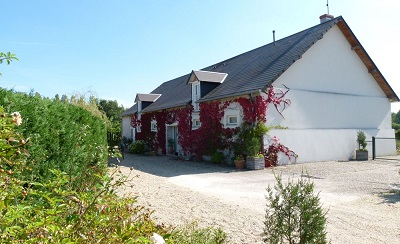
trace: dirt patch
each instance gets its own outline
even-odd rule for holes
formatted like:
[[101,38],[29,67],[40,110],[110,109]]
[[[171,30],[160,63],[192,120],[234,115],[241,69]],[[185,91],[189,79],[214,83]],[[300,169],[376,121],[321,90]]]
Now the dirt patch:
[[281,175],[284,180],[290,177],[295,179],[301,176],[310,178],[319,194],[324,208],[329,209],[327,230],[329,239],[334,243],[400,243],[400,196],[390,193],[390,185],[400,184],[400,160],[356,162],[323,162],[291,165],[256,171],[237,171],[233,167],[216,165],[208,163],[171,160],[169,157],[149,157],[132,155],[128,154],[121,163],[122,172],[128,174],[130,166],[134,168],[133,173],[139,175],[120,191],[122,195],[132,195],[139,196],[138,202],[156,211],[154,215],[157,221],[168,224],[179,225],[196,220],[201,227],[210,225],[219,226],[229,235],[229,243],[262,243],[262,236],[264,216],[266,187],[275,183],[274,172]]

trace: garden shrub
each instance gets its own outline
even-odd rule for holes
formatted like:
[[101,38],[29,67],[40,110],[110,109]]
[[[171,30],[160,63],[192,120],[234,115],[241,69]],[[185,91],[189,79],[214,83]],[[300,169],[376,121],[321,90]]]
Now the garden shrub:
[[134,142],[129,146],[129,152],[133,153],[134,154],[143,154],[145,151],[146,146],[144,141],[140,140],[138,140]]
[[276,183],[273,190],[269,185],[267,189],[267,205],[265,217],[264,242],[267,243],[326,243],[326,213],[323,209],[320,202],[319,195],[314,193],[314,184],[308,180],[300,178],[296,183],[289,179],[288,183],[284,185],[280,176],[275,175]]
[[109,176],[98,173],[93,173],[87,176],[96,184],[84,180],[78,192],[70,183],[70,175],[57,169],[49,169],[49,177],[45,180],[27,180],[22,173],[29,170],[30,167],[25,160],[29,155],[25,148],[26,144],[22,135],[16,131],[17,127],[22,121],[19,113],[6,114],[0,105],[0,239],[2,243],[150,243],[150,236],[157,232],[169,243],[223,243],[226,234],[220,229],[208,228],[201,229],[194,226],[182,227],[174,229],[170,226],[157,224],[151,219],[152,211],[136,204],[136,198],[121,198],[116,195],[116,189],[127,181],[130,176],[124,176],[118,168],[114,169]]
[[225,158],[224,154],[222,152],[218,151],[214,152],[211,156],[211,162],[218,164],[222,164],[224,162]]
[[99,170],[105,172],[107,159],[107,132],[105,119],[101,115],[96,106],[89,103],[84,103],[81,98],[74,104],[60,100],[54,99],[43,98],[38,94],[26,94],[0,89],[0,106],[4,107],[6,112],[15,111],[19,111],[24,119],[24,123],[17,130],[29,139],[29,148],[30,156],[27,161],[27,164],[32,170],[25,175],[31,179],[40,179],[45,180],[49,178],[51,174],[49,169],[57,169],[67,173],[70,177],[71,183],[79,186],[89,173],[95,166],[97,174]]
[[173,243],[186,244],[190,244],[194,243],[199,244],[220,244],[225,243],[226,237],[227,239],[226,233],[219,228],[213,227],[199,228],[198,223],[195,221],[185,225],[173,231],[169,241]]

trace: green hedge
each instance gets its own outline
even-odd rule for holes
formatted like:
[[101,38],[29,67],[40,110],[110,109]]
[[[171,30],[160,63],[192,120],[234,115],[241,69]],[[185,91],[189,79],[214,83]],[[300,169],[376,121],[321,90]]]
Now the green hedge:
[[33,178],[44,180],[48,178],[50,174],[49,169],[57,169],[67,173],[74,182],[79,185],[79,179],[81,180],[91,166],[100,165],[105,167],[107,159],[107,132],[105,119],[91,110],[93,106],[82,104],[80,106],[61,101],[44,98],[37,94],[26,94],[0,89],[0,106],[3,106],[7,112],[19,111],[23,119],[23,122],[19,129],[23,134],[25,138],[29,138],[28,148],[30,155],[27,162],[32,171],[29,176]]

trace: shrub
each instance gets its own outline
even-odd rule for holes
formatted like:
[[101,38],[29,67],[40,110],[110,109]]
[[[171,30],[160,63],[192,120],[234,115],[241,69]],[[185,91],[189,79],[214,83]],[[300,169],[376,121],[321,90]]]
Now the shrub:
[[222,164],[224,162],[225,158],[224,154],[222,152],[218,151],[214,152],[211,156],[211,162],[218,164]]
[[30,155],[27,162],[32,171],[26,172],[26,177],[32,179],[40,179],[44,181],[51,177],[50,169],[56,169],[68,173],[72,184],[79,186],[93,166],[105,173],[107,158],[107,131],[105,121],[95,104],[86,103],[72,104],[58,100],[43,98],[38,94],[31,93],[30,95],[0,89],[0,107],[2,104],[6,112],[19,111],[24,119],[24,123],[16,129],[29,139],[29,151]]
[[324,211],[320,203],[319,195],[314,193],[314,184],[307,180],[300,178],[296,183],[289,179],[288,183],[284,185],[280,176],[275,175],[276,183],[273,190],[269,185],[267,189],[267,205],[265,217],[264,242],[269,243],[326,243],[326,211]]
[[138,140],[134,142],[129,146],[129,152],[135,154],[143,154],[145,151],[145,146],[146,148],[145,142],[141,140]]
[[168,239],[170,243],[188,244],[194,243],[199,244],[221,244],[225,242],[226,238],[226,233],[219,228],[211,227],[199,228],[197,222],[192,222],[173,231],[171,237]]
[[359,150],[364,151],[366,151],[366,147],[367,145],[365,133],[362,131],[358,131],[357,134],[357,142],[359,146]]

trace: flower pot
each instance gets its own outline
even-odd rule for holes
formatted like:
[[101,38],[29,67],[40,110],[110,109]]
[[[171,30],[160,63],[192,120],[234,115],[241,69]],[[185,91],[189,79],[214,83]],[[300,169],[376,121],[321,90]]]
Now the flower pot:
[[261,157],[247,157],[246,160],[246,168],[249,169],[256,170],[263,169],[265,168],[265,164],[264,157],[260,158]]
[[360,150],[356,150],[356,160],[359,161],[367,161],[368,159],[368,151]]
[[235,158],[234,162],[236,169],[244,169],[246,165],[246,161],[244,159],[236,160]]
[[152,150],[151,153],[152,156],[157,156],[157,151],[156,150]]

